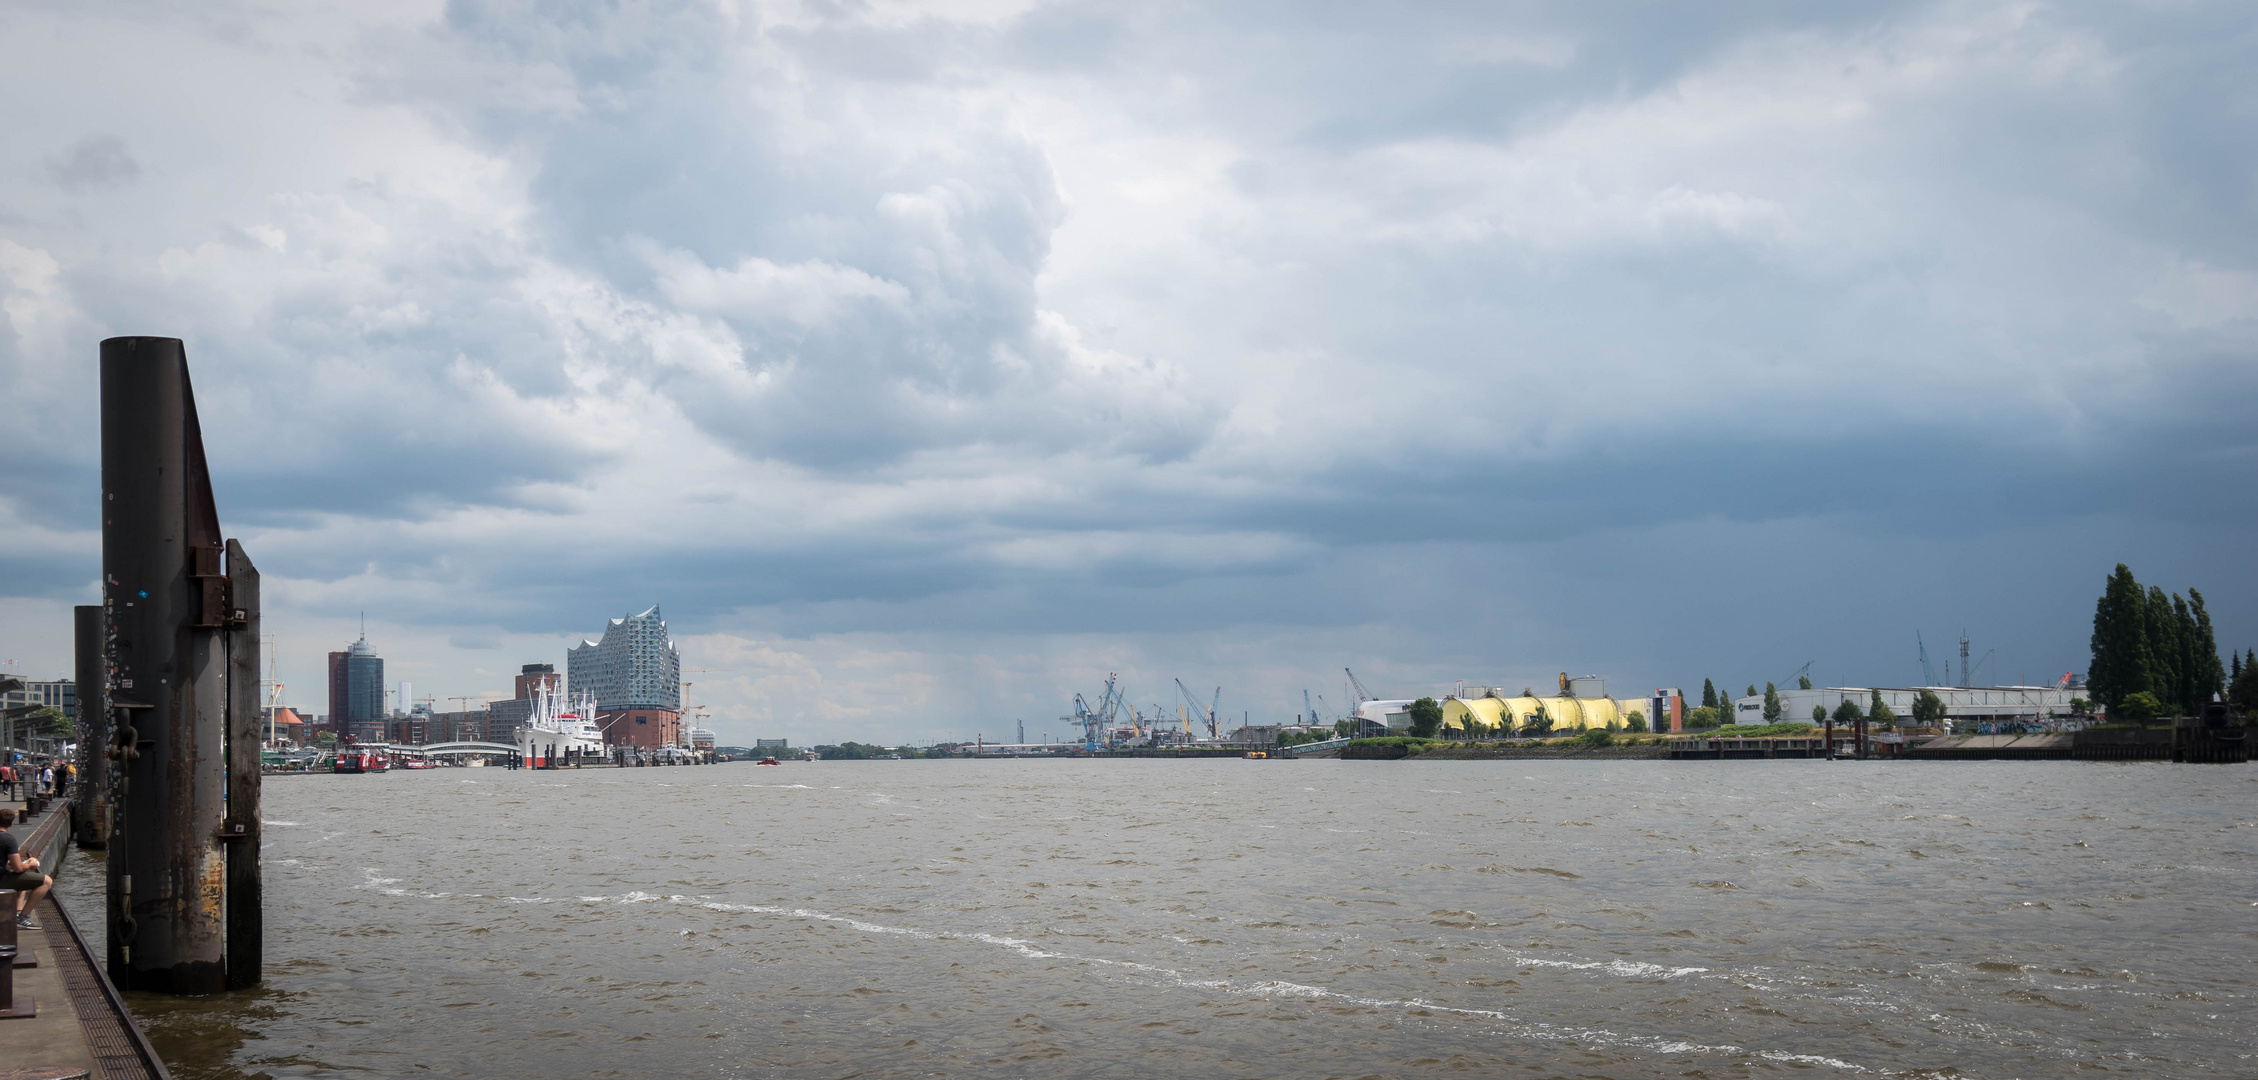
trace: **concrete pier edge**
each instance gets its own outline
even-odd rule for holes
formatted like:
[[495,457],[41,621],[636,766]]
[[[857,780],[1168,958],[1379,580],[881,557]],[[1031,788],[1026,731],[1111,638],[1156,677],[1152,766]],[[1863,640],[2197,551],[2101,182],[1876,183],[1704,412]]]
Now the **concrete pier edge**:
[[[19,945],[38,945],[40,966],[16,969],[17,994],[38,999],[37,1018],[0,1021],[0,1066],[54,1067],[63,1076],[75,1067],[100,1080],[171,1080],[171,1075],[96,958],[89,954],[83,935],[52,892],[34,912],[43,929],[21,932]],[[70,851],[72,799],[54,801],[34,823],[19,822],[10,831],[20,836],[24,852],[38,858],[51,876]]]

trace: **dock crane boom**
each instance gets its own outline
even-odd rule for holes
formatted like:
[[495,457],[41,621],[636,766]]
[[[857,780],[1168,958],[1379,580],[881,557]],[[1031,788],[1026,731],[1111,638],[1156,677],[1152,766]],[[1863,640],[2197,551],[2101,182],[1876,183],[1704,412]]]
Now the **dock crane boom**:
[[1919,657],[1923,672],[1924,685],[1929,686],[1939,685],[1936,681],[1930,660],[1926,653],[1925,644],[1917,630],[1917,646],[1919,650]]
[[1975,666],[1972,673],[1967,680],[1968,685],[1973,686],[1975,677],[1980,676],[1988,662],[1996,652],[1996,648],[1988,650]]
[[1319,721],[1318,715],[1311,702],[1308,690],[1305,688],[1304,692],[1306,717],[1308,717],[1308,722],[1313,726],[1318,725]]
[[1354,675],[1353,670],[1344,667],[1344,672],[1353,688],[1355,700],[1352,704],[1352,713],[1358,711],[1364,703],[1379,699]]
[[[1218,738],[1217,731],[1218,724],[1216,710],[1219,705],[1221,686],[1217,687],[1212,701],[1203,706],[1182,682],[1179,677],[1175,682],[1185,703],[1189,706],[1191,717],[1195,720],[1204,721],[1209,731],[1210,740]],[[1187,724],[1187,736],[1191,733]]]
[[1092,707],[1079,692],[1075,695],[1075,718],[1084,728],[1086,751],[1094,752],[1100,748],[1105,732],[1124,702],[1125,696],[1116,686],[1117,674],[1109,673],[1100,702]]

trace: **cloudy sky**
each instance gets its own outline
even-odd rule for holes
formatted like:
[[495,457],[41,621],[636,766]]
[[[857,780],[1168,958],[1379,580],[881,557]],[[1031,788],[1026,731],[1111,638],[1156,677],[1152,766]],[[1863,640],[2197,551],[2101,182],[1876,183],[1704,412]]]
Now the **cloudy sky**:
[[1344,665],[1386,697],[1599,672],[1616,692],[1781,680],[1809,660],[1821,683],[1917,682],[1916,633],[1941,652],[1965,630],[2006,681],[2084,670],[2093,598],[2118,560],[2149,583],[2204,590],[2226,647],[2258,646],[2258,74],[2258,21],[2239,3],[1464,4],[628,3],[97,4],[19,1],[0,11],[0,652],[34,677],[68,672],[68,606],[96,600],[96,343],[126,333],[186,340],[224,521],[262,566],[286,699],[325,709],[321,656],[367,630],[391,671],[434,698],[505,696],[510,673],[659,602],[724,741],[1039,734],[1113,670],[1142,702],[1222,686],[1223,712],[1276,721],[1313,692],[1339,705]]

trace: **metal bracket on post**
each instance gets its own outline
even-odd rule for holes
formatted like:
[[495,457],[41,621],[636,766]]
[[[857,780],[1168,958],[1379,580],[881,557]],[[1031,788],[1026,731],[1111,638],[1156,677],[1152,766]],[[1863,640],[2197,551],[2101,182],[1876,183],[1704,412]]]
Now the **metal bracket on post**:
[[241,616],[233,608],[230,581],[222,566],[223,545],[198,545],[191,549],[192,560],[190,577],[198,587],[200,603],[196,621],[188,625],[210,628],[222,628],[228,626],[230,614]]

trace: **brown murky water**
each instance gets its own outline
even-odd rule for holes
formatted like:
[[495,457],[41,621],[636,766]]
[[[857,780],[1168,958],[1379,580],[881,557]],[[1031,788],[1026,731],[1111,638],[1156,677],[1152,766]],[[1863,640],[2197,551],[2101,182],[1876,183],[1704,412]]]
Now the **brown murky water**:
[[[537,774],[489,769],[277,779],[267,785],[268,981],[259,991],[183,1002],[137,996],[134,1006],[181,1077],[565,1077],[1744,1076],[1868,1074],[1993,1077],[2258,1075],[2258,770],[2232,766],[2047,763],[1145,761],[846,762]],[[66,903],[94,924],[89,860],[65,867]]]

